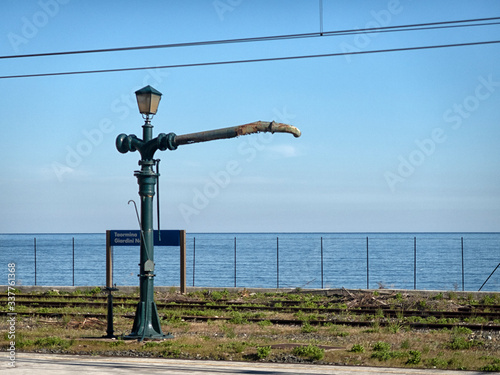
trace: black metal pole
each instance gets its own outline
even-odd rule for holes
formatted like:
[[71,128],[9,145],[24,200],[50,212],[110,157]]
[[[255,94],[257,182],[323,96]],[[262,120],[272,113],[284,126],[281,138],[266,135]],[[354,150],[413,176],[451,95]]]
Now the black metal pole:
[[111,292],[119,290],[116,288],[110,287],[106,287],[107,293],[108,291],[107,306],[107,329],[106,331],[107,335],[102,337],[107,338],[117,338],[114,334],[114,326],[113,319],[114,321],[113,308],[113,296]]
[[34,275],[35,279],[34,284],[36,287],[37,283],[37,267],[36,260],[37,262],[36,245],[36,236],[34,239]]
[[323,269],[324,271],[323,262],[323,237],[321,237],[321,287],[323,290],[324,286],[324,276]]
[[366,239],[366,257],[367,263],[367,289],[369,289],[369,240],[367,236]]
[[463,292],[465,288],[464,271],[464,246],[463,237],[461,237],[461,249],[462,267],[462,290]]
[[277,289],[279,289],[279,237],[277,237]]
[[237,263],[236,244],[236,237],[234,237],[234,286],[235,288],[237,283],[236,281],[237,275],[237,271],[236,267]]
[[72,239],[72,253],[73,257],[72,262],[73,278],[73,282],[72,285],[75,286],[75,249],[74,236]]
[[416,266],[417,258],[417,252],[416,241],[416,237],[414,237],[414,290],[416,290],[416,282],[417,264]]
[[195,242],[195,237],[193,237],[193,280],[192,284],[194,288],[195,284],[195,264],[196,252],[195,247],[196,249]]

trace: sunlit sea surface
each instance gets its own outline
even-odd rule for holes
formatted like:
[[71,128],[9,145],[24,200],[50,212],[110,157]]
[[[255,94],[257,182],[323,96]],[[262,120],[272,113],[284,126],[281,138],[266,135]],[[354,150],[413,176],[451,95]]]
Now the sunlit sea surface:
[[[472,291],[500,291],[500,267],[492,274],[500,261],[500,233],[187,233],[187,285],[203,287],[323,288],[382,288]],[[0,285],[7,285],[7,264],[16,263],[16,285],[75,286],[104,286],[106,281],[105,266],[105,233],[93,234],[0,234],[0,267],[4,267],[5,272],[0,272]],[[114,282],[117,286],[138,285],[139,246],[114,247]],[[155,247],[155,286],[179,286],[180,260],[178,247]],[[35,242],[36,246],[36,281],[35,276]]]

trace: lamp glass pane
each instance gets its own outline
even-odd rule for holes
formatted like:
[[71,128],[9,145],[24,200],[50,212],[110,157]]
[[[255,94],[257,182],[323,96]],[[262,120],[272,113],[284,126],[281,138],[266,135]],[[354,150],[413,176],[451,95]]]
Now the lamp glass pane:
[[141,95],[137,95],[137,101],[139,109],[139,112],[142,114],[150,114],[150,95],[148,94],[143,94]]
[[160,95],[151,94],[150,104],[150,108],[151,114],[156,114],[159,104],[161,97]]

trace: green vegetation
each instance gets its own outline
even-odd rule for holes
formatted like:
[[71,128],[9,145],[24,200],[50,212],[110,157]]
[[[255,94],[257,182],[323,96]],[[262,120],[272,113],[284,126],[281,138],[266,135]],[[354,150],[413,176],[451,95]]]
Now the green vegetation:
[[310,345],[306,346],[299,346],[294,348],[292,352],[292,354],[310,359],[311,360],[319,360],[323,359],[325,353],[324,349],[318,347],[318,346],[313,345]]
[[[103,292],[98,288],[70,293],[54,290],[44,293],[38,293],[40,305],[23,305],[24,297],[16,296],[16,313],[44,312],[58,315],[40,317],[18,314],[16,329],[16,349],[20,351],[44,351],[98,355],[114,351],[122,354],[160,357],[250,361],[261,360],[277,362],[292,358],[299,362],[304,360],[372,366],[386,366],[448,369],[465,369],[477,371],[499,371],[500,337],[492,331],[493,339],[483,339],[485,332],[479,333],[461,325],[465,323],[481,324],[486,332],[487,325],[500,324],[500,320],[478,315],[467,318],[445,318],[428,312],[455,310],[458,305],[472,306],[480,311],[487,305],[491,313],[500,302],[499,293],[465,295],[459,292],[416,294],[386,290],[370,291],[346,291],[333,296],[301,290],[289,293],[250,293],[246,289],[235,292],[225,290],[215,291],[201,290],[182,296],[173,288],[167,292],[155,294],[164,331],[173,333],[174,339],[160,342],[146,341],[104,340],[100,338],[106,331],[106,306],[44,307],[41,302],[64,301],[67,295],[78,296],[73,302],[105,301]],[[133,322],[120,314],[134,315],[138,293],[124,296],[115,295],[115,335],[127,335]],[[457,325],[447,329],[414,329],[411,322],[430,323],[452,323]],[[0,337],[0,350],[8,349],[9,335],[5,332]],[[369,327],[350,326],[346,321],[369,323]],[[373,309],[371,314],[361,314],[360,307],[368,305]],[[419,316],[405,316],[405,311],[423,311]],[[279,324],[280,320],[298,320],[295,325]],[[101,318],[83,317],[86,313],[102,314]],[[0,325],[7,325],[6,317],[0,317]],[[0,310],[5,312],[6,304],[2,304]],[[284,311],[272,307],[285,307]],[[183,308],[184,302],[192,304]],[[206,322],[204,317],[214,317]],[[324,351],[323,347],[334,347]]]
[[263,347],[258,347],[257,350],[257,358],[260,360],[267,358],[271,353],[271,347],[269,346],[265,346]]
[[421,352],[417,350],[410,350],[409,353],[409,357],[407,361],[406,360],[406,364],[416,365],[420,363],[421,361]]
[[464,337],[460,336],[455,336],[449,344],[449,348],[453,350],[465,350],[478,346],[483,345],[483,342],[475,340],[469,340]]
[[363,353],[365,350],[363,346],[364,345],[358,344],[354,344],[350,350],[350,352],[359,353]]

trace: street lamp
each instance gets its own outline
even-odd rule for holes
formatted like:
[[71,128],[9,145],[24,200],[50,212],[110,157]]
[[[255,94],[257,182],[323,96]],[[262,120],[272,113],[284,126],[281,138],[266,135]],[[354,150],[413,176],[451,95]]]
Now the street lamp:
[[162,94],[150,86],[146,86],[136,92],[139,111],[145,117],[142,140],[134,135],[121,134],[117,136],[116,143],[117,150],[122,153],[140,151],[141,157],[139,163],[141,170],[133,172],[138,181],[141,202],[140,239],[140,300],[137,306],[132,332],[124,339],[158,339],[173,338],[170,334],[163,334],[154,297],[154,266],[153,215],[153,199],[159,174],[153,171],[153,166],[159,161],[153,158],[156,150],[175,150],[180,145],[230,138],[261,132],[279,132],[290,133],[297,137],[301,135],[300,130],[290,125],[273,122],[259,121],[243,125],[177,136],[173,133],[166,134],[160,133],[156,138],[152,138],[152,126],[149,117],[156,114]]
[[148,85],[145,87],[135,92],[139,109],[139,112],[147,117],[151,115],[155,115],[157,111],[160,100],[162,95],[160,92]]

